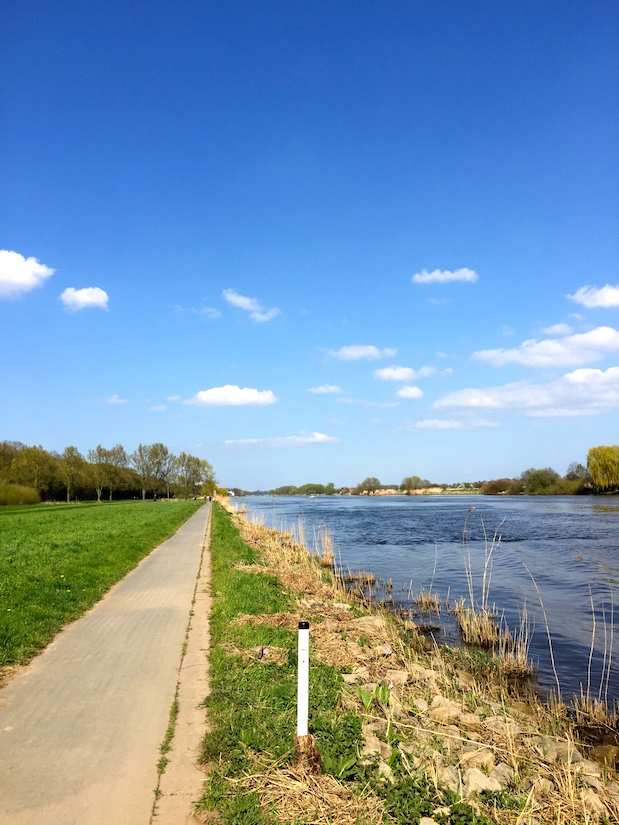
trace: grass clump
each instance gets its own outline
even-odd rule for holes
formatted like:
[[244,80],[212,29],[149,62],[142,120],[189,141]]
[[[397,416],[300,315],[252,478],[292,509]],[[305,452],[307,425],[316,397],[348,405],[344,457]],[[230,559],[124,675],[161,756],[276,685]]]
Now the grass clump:
[[13,507],[0,510],[0,667],[25,663],[47,645],[64,624],[77,618],[96,603],[110,587],[127,573],[156,546],[175,532],[178,527],[197,510],[202,502],[184,501],[161,503],[132,501],[98,504]]

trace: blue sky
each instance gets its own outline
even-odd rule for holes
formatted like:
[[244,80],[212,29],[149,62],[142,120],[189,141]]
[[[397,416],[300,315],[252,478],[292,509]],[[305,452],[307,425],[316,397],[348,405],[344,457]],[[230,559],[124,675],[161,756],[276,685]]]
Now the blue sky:
[[351,485],[372,474],[387,484],[412,474],[446,482],[516,475],[529,466],[552,466],[562,473],[592,445],[617,443],[619,398],[619,52],[619,12],[614,2],[238,2],[5,2],[0,9],[0,339],[3,355],[0,437],[57,450],[157,442],[210,459],[222,484],[250,489],[311,481]]

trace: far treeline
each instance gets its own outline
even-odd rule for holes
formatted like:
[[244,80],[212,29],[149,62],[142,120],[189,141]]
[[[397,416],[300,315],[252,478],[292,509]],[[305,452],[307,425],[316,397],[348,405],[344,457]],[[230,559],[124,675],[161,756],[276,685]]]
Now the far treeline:
[[619,492],[619,445],[594,447],[589,450],[586,465],[576,462],[570,464],[564,477],[551,468],[529,468],[516,478],[504,478],[482,481],[437,484],[415,475],[404,478],[400,484],[383,484],[375,477],[368,477],[354,487],[336,488],[332,481],[326,485],[310,483],[301,486],[287,485],[268,490],[245,491],[238,488],[230,488],[235,495],[271,495],[275,496],[332,495],[374,495],[384,493],[414,494],[421,491],[432,493],[432,491],[441,492],[479,493],[487,495],[571,495],[593,493]]
[[41,501],[101,500],[104,495],[108,498],[164,497],[179,496],[185,498],[201,495],[212,495],[218,490],[212,466],[208,461],[183,452],[176,456],[162,442],[149,445],[140,444],[134,452],[128,454],[120,443],[109,450],[99,445],[83,456],[75,446],[68,446],[62,454],[47,451],[41,446],[26,446],[20,442],[4,441],[0,443],[0,504],[29,504]]

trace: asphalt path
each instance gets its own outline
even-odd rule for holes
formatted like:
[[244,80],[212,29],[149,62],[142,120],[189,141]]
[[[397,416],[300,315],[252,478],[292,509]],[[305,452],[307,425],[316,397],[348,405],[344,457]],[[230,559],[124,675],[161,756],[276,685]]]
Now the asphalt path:
[[158,778],[157,766],[178,679],[182,648],[187,629],[211,505],[206,503],[168,540],[158,547],[84,616],[61,631],[44,652],[0,691],[0,824],[9,825],[149,825]]

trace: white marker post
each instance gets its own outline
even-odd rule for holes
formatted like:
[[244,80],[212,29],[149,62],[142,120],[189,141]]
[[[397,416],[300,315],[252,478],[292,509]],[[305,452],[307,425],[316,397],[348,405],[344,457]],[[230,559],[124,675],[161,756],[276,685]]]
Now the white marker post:
[[305,621],[300,621],[298,627],[298,686],[297,709],[297,737],[306,737],[308,733],[309,691],[309,622]]

